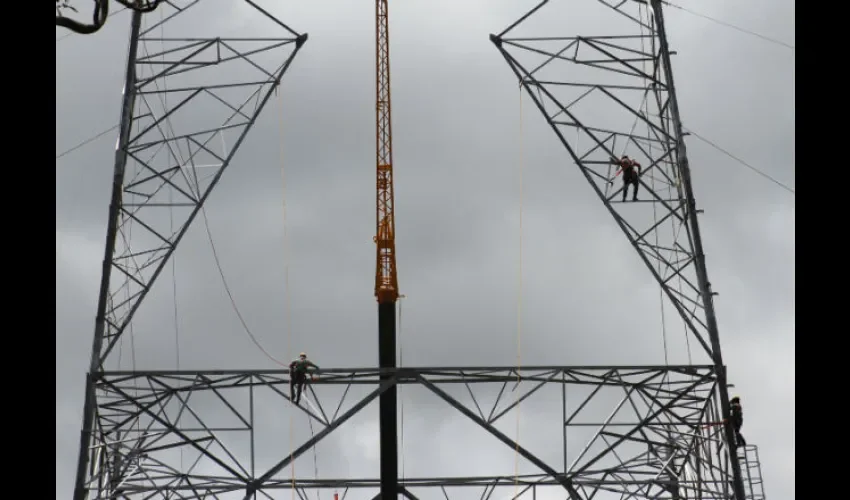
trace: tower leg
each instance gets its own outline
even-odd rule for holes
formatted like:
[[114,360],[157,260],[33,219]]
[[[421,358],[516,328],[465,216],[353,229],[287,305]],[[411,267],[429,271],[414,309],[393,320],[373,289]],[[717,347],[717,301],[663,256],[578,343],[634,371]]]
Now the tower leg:
[[738,460],[735,436],[730,420],[730,409],[727,385],[726,368],[723,362],[716,317],[713,305],[713,299],[708,279],[697,214],[683,132],[674,82],[664,18],[660,0],[652,0],[652,5],[658,30],[661,57],[668,83],[670,97],[669,102],[677,145],[682,184],[685,190],[689,207],[688,213],[693,239],[693,245],[698,282],[704,305],[708,333],[711,345],[712,356],[718,375],[718,389],[722,414],[727,423],[724,428],[733,475],[733,490],[737,499],[745,499],[743,480]]
[[142,13],[132,10],[130,40],[119,130],[119,139],[115,154],[115,163],[111,198],[109,210],[105,250],[97,310],[91,363],[86,381],[81,439],[75,488],[74,500],[84,500],[86,496],[85,490],[86,472],[89,465],[89,449],[94,428],[95,410],[96,403],[95,386],[97,374],[102,371],[101,354],[106,327],[107,303],[110,292],[110,280],[122,199],[123,185],[127,160],[127,147],[129,143],[136,95],[136,77],[135,68]]

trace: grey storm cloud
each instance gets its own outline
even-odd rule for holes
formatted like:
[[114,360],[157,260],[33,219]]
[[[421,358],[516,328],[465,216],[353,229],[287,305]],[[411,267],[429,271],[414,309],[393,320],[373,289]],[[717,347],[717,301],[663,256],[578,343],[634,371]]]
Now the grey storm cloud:
[[[398,268],[403,301],[400,340],[405,366],[513,365],[517,360],[519,274],[520,140],[522,144],[522,365],[626,365],[664,363],[659,288],[528,97],[520,108],[516,78],[488,39],[533,6],[534,1],[441,0],[391,4],[393,111]],[[310,6],[278,2],[269,10],[309,38],[206,205],[206,216],[226,283],[251,333],[273,357],[284,362],[303,349],[323,368],[377,365],[374,283],[374,7],[369,1],[335,0]],[[724,357],[734,389],[745,400],[747,440],[760,446],[766,492],[772,500],[792,500],[795,483],[795,198],[692,135],[688,145],[710,278],[714,288]],[[795,172],[795,60],[791,51],[671,7],[665,11],[684,126],[793,187]],[[56,498],[67,498],[74,484],[85,375],[89,362],[117,131],[56,160],[56,350]],[[198,217],[142,307],[120,348],[122,368],[167,369],[180,369],[277,369],[246,333],[222,284],[202,216]],[[56,46],[56,154],[118,123],[130,15],[116,13],[97,35],[64,37]],[[407,476],[513,474],[515,454],[422,390],[404,387],[404,461]],[[312,451],[296,461],[297,474],[309,477],[377,476],[377,405],[372,405],[317,446],[314,465]],[[795,3],[785,0],[767,5],[700,4],[700,12],[794,44]],[[271,396],[261,404],[257,425],[270,439],[257,445],[258,470],[272,466],[311,431],[280,399]],[[520,443],[560,465],[560,450],[547,449],[549,439],[559,440],[560,408],[544,393],[531,398],[520,415]],[[228,2],[211,2],[219,8],[199,10],[195,28],[235,36],[254,31],[253,21]],[[672,353],[681,361],[686,349],[682,328],[668,303],[665,333]],[[542,35],[566,35],[580,21],[549,15],[541,23]],[[508,415],[499,426],[513,437],[517,417]],[[221,437],[246,454],[244,438]],[[332,405],[338,389],[317,386]],[[200,400],[193,404],[211,411],[216,402]],[[144,22],[158,22],[161,14],[154,11]]]

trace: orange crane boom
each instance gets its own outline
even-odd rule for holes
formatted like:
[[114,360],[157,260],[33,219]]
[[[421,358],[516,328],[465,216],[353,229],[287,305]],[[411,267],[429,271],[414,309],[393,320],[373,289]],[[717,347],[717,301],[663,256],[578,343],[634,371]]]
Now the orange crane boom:
[[375,293],[378,303],[383,304],[396,302],[399,296],[395,254],[395,231],[393,177],[391,110],[389,47],[388,0],[376,0],[376,131],[377,177],[376,230],[375,242],[377,246]]

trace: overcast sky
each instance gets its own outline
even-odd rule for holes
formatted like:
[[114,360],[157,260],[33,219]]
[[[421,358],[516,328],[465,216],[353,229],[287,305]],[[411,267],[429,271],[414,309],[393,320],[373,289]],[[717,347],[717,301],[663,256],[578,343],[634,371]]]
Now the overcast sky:
[[[284,362],[304,349],[322,367],[374,366],[377,362],[374,275],[374,6],[366,0],[327,0],[320,6],[275,2],[270,11],[310,37],[207,204],[207,216],[221,264],[238,309],[265,349]],[[487,36],[506,27],[536,2],[531,0],[412,0],[391,5],[392,76],[398,269],[403,302],[401,341],[404,365],[509,365],[517,363],[520,109],[515,77]],[[664,356],[658,286],[527,96],[523,104],[523,251],[522,363],[530,365],[661,364]],[[745,410],[744,436],[760,448],[766,493],[771,500],[793,500],[795,483],[795,198],[789,193],[692,136],[687,142],[710,279],[713,284],[724,358]],[[795,180],[795,52],[674,8],[665,10],[683,125],[793,188]],[[76,465],[85,373],[89,362],[117,130],[57,160],[56,225],[57,370],[56,375],[56,499],[70,498]],[[138,313],[134,328],[136,368],[177,368],[176,338],[181,369],[277,369],[248,338],[223,287],[200,216],[176,252],[175,280],[170,265]],[[97,35],[69,35],[56,43],[56,154],[118,123],[130,14],[115,14]],[[404,460],[407,476],[513,474],[513,453],[432,399],[406,391]],[[322,477],[377,476],[376,404],[317,447],[317,466]],[[679,0],[678,5],[794,45],[795,5],[791,0],[701,3]],[[560,407],[542,395],[523,411],[520,442],[544,456],[549,439],[559,440]],[[263,418],[280,432],[269,430],[260,469],[280,460],[288,448],[288,407],[270,399]],[[229,37],[264,32],[238,10],[197,8],[198,29],[227,25]],[[570,29],[577,21],[553,4],[544,35],[595,35]],[[684,332],[666,304],[668,342],[681,346]],[[297,463],[299,475],[314,476],[313,456],[306,456]],[[122,369],[131,369],[129,340],[122,350]],[[514,417],[506,416],[505,429],[513,431]],[[437,442],[456,451],[440,453]],[[295,432],[310,432],[301,420]]]

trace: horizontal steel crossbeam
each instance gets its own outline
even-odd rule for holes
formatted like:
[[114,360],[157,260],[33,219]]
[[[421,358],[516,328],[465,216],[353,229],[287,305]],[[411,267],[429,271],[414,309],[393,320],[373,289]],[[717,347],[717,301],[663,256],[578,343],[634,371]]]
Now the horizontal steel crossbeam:
[[[288,373],[280,370],[104,372],[97,379],[97,430],[90,453],[93,466],[87,482],[92,491],[100,491],[97,485],[119,484],[126,498],[147,498],[151,493],[178,492],[185,498],[201,498],[205,495],[238,494],[238,498],[263,498],[264,493],[281,489],[378,488],[378,478],[292,478],[287,468],[359,412],[391,385],[418,386],[439,398],[462,419],[471,420],[504,445],[508,454],[514,453],[518,445],[501,426],[503,417],[521,405],[536,404],[545,387],[582,394],[568,411],[565,399],[561,436],[552,436],[553,442],[564,447],[568,431],[584,432],[585,441],[570,463],[540,458],[535,451],[519,442],[520,453],[540,474],[526,476],[520,483],[529,488],[557,485],[562,492],[582,500],[591,498],[595,492],[613,491],[641,498],[656,498],[675,481],[679,491],[723,489],[718,465],[709,459],[717,441],[703,426],[712,418],[717,381],[713,366],[629,367],[410,367],[391,370],[356,368],[322,370],[308,386],[302,405],[290,404]],[[265,467],[248,450],[276,438],[257,423],[257,415],[267,414],[268,407],[278,413],[296,411],[295,419],[309,419],[320,427],[315,434],[283,451],[280,459]],[[422,488],[487,485],[491,489],[515,480],[508,471],[500,477],[413,477],[399,482],[412,497],[425,498]],[[489,388],[499,392],[492,405],[485,405],[482,398]],[[175,450],[182,450],[192,460],[176,461]],[[707,478],[697,481],[688,475],[697,470]],[[601,404],[608,405],[604,413],[587,408]],[[439,442],[441,450],[452,443]],[[390,377],[382,382],[381,373]]]

